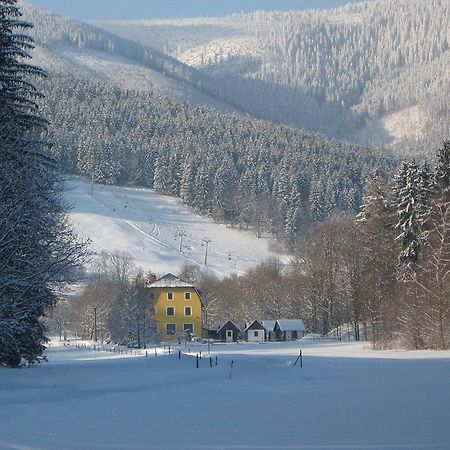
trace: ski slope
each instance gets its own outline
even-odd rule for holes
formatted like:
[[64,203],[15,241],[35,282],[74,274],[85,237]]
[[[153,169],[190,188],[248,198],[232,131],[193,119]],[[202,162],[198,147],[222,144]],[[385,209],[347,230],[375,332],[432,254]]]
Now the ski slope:
[[[364,343],[302,342],[254,344],[211,344],[212,368],[210,364],[207,345],[181,346],[182,356],[178,360],[178,348],[173,348],[170,355],[160,347],[155,358],[153,348],[147,358],[78,348],[74,342],[68,347],[53,341],[47,353],[49,362],[35,368],[11,370],[0,367],[0,449],[44,450],[182,450],[292,450],[296,449],[347,450],[444,450],[450,448],[449,405],[450,352],[371,351]],[[303,352],[303,367],[295,363],[300,347]],[[197,369],[195,357],[201,350],[203,355]]]
[[[83,237],[91,240],[91,249],[94,253],[119,251],[128,253],[133,259],[136,266],[146,271],[150,270],[159,274],[170,272],[177,273],[185,263],[194,264],[219,276],[223,276],[233,273],[239,274],[256,265],[271,258],[276,258],[286,262],[290,257],[270,250],[270,240],[257,238],[253,233],[229,228],[225,225],[216,223],[209,219],[201,217],[182,205],[179,199],[161,195],[149,189],[95,185],[94,194],[90,196],[90,183],[80,178],[70,180],[65,195],[67,202],[73,206],[69,216],[75,230]],[[208,240],[207,264],[205,265],[206,242]],[[184,235],[182,241],[182,247],[180,252],[180,234]]]

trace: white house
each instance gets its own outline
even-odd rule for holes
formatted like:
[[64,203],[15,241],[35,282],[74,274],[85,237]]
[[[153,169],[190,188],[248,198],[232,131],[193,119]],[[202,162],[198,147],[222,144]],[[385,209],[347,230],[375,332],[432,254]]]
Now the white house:
[[266,329],[259,320],[255,320],[252,322],[248,322],[244,330],[245,338],[248,342],[265,342]]

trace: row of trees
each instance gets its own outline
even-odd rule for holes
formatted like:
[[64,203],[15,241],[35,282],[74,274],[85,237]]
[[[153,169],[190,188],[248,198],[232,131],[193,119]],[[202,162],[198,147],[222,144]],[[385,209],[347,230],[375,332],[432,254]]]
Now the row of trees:
[[15,0],[0,0],[0,364],[16,368],[23,362],[33,363],[40,360],[46,340],[44,326],[41,319],[47,309],[54,304],[58,286],[70,279],[83,254],[82,247],[68,226],[60,190],[61,179],[56,162],[50,155],[49,148],[39,137],[46,130],[47,122],[39,115],[38,104],[41,95],[32,82],[44,76],[43,70],[27,63],[28,53],[33,47],[33,41],[25,34],[31,25],[23,21]]

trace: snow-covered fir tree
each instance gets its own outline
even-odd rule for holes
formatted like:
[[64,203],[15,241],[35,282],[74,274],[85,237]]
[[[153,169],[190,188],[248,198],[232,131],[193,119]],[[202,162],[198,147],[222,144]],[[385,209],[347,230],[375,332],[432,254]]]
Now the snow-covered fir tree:
[[59,191],[60,178],[55,161],[48,156],[48,148],[39,139],[40,133],[45,132],[46,122],[39,114],[37,101],[41,96],[32,81],[44,75],[42,71],[26,62],[33,47],[33,40],[25,33],[32,25],[21,20],[21,14],[15,0],[0,0],[0,232],[0,364],[16,368],[23,362],[34,363],[41,359],[46,339],[44,327],[41,319],[47,308],[53,305],[57,296],[56,288],[59,283],[69,278],[70,271],[78,264],[82,251],[68,225]]

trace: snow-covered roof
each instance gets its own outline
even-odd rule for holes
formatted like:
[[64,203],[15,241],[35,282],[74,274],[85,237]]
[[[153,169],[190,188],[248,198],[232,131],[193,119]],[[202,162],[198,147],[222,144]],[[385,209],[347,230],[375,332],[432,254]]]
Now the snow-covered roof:
[[218,325],[217,329],[218,333],[227,323],[231,323],[233,325],[239,330],[241,330],[240,326],[234,322],[230,320],[228,320],[223,322]]
[[259,320],[259,321],[264,327],[267,331],[273,331],[275,326],[276,320]]
[[148,288],[161,288],[165,287],[176,288],[195,288],[195,285],[191,283],[182,280],[171,273],[168,273],[154,282],[148,285]]
[[281,331],[305,331],[305,329],[303,321],[299,319],[282,319],[276,321]]
[[253,320],[253,321],[247,323],[245,328],[244,331],[245,332],[256,323],[256,325],[259,325],[259,327],[255,327],[254,329],[265,329],[264,324],[263,326],[262,321],[257,320]]

